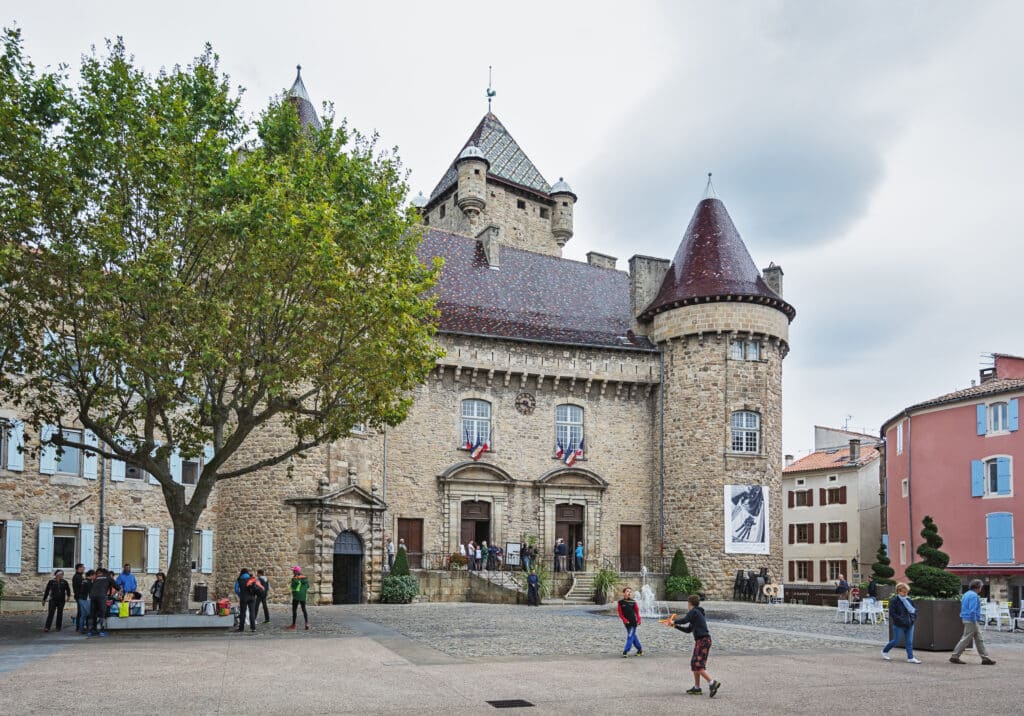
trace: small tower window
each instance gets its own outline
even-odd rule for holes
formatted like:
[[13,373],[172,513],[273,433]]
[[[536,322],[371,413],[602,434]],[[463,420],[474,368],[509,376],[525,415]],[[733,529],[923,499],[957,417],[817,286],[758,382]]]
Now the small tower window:
[[517,208],[525,210],[526,208],[526,203],[525,201],[520,199],[521,200],[517,200]]
[[568,207],[568,203],[564,201],[562,203],[563,208],[564,207]]
[[442,204],[439,209],[439,218],[445,218],[446,214],[446,206]]
[[748,453],[760,453],[760,415],[752,411],[737,411],[732,414],[731,421],[731,448],[733,452]]
[[473,170],[475,175],[479,175],[480,174],[480,170],[479,169],[475,169]]
[[545,207],[541,207],[539,211],[540,215],[540,218],[544,219],[548,219],[549,217],[549,209]]

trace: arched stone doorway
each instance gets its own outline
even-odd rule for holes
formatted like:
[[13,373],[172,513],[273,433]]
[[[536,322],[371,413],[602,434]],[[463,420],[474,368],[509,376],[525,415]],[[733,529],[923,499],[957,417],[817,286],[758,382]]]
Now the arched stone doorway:
[[491,506],[489,502],[474,500],[466,500],[461,503],[461,542],[465,543],[471,541],[479,545],[482,541],[491,542]]
[[351,531],[344,531],[338,534],[334,544],[333,585],[333,595],[332,604],[358,604],[362,602],[362,565],[364,551],[362,541],[356,533]]
[[578,542],[584,542],[585,535],[584,528],[584,506],[580,504],[556,504],[555,509],[556,514],[555,535],[566,543],[566,556],[565,565],[570,570],[575,570],[574,553]]

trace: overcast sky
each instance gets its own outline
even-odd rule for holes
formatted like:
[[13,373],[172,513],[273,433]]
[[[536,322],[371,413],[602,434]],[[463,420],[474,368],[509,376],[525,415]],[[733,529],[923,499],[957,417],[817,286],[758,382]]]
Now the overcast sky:
[[293,81],[297,63],[314,103],[328,102],[358,130],[379,132],[384,146],[397,146],[410,175],[410,190],[429,193],[485,111],[488,64],[494,66],[495,112],[550,183],[564,176],[578,195],[575,233],[565,256],[581,260],[590,249],[618,256],[620,270],[632,254],[673,257],[709,172],[758,266],[773,260],[785,270],[785,298],[798,308],[784,370],[784,448],[800,457],[811,448],[815,423],[871,431],[905,406],[969,385],[987,352],[1023,355],[1021,222],[1024,156],[1024,56],[1019,49],[1024,3],[1014,2],[584,2],[244,2],[5,2],[0,18],[23,29],[27,51],[38,65],[73,64],[92,45],[119,34],[147,70],[189,61],[210,41],[253,113]]

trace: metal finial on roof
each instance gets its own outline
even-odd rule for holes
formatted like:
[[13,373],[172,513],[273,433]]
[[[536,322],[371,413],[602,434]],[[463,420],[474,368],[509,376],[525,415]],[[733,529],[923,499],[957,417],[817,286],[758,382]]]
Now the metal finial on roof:
[[489,66],[489,71],[488,86],[486,92],[486,96],[488,103],[488,113],[491,114],[491,106],[492,98],[496,95],[496,91],[491,88],[492,82],[492,66]]
[[717,194],[714,188],[712,181],[712,173],[708,171],[708,177],[703,199],[718,198]]

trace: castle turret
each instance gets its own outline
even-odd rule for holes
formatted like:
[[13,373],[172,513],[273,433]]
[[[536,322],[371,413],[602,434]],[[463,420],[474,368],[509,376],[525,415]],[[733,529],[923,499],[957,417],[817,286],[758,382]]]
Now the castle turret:
[[474,145],[469,145],[464,148],[455,161],[455,165],[457,172],[457,204],[460,209],[470,221],[471,226],[475,225],[480,213],[486,208],[487,174],[490,163],[480,148]]
[[554,203],[552,218],[552,234],[560,247],[564,247],[565,243],[573,237],[573,208],[577,198],[568,183],[564,181],[564,178],[560,177],[551,190],[550,195]]
[[766,568],[776,580],[782,580],[781,519],[782,416],[781,407],[782,360],[788,352],[788,327],[796,311],[769,287],[757,269],[721,200],[710,198],[699,203],[680,246],[655,297],[639,316],[664,354],[663,399],[664,463],[663,539],[667,553],[681,547],[712,595],[729,595],[738,569]]
[[304,129],[322,129],[322,124],[301,78],[301,65],[297,65],[297,72],[295,80],[287,95],[287,99],[295,107],[302,125]]

